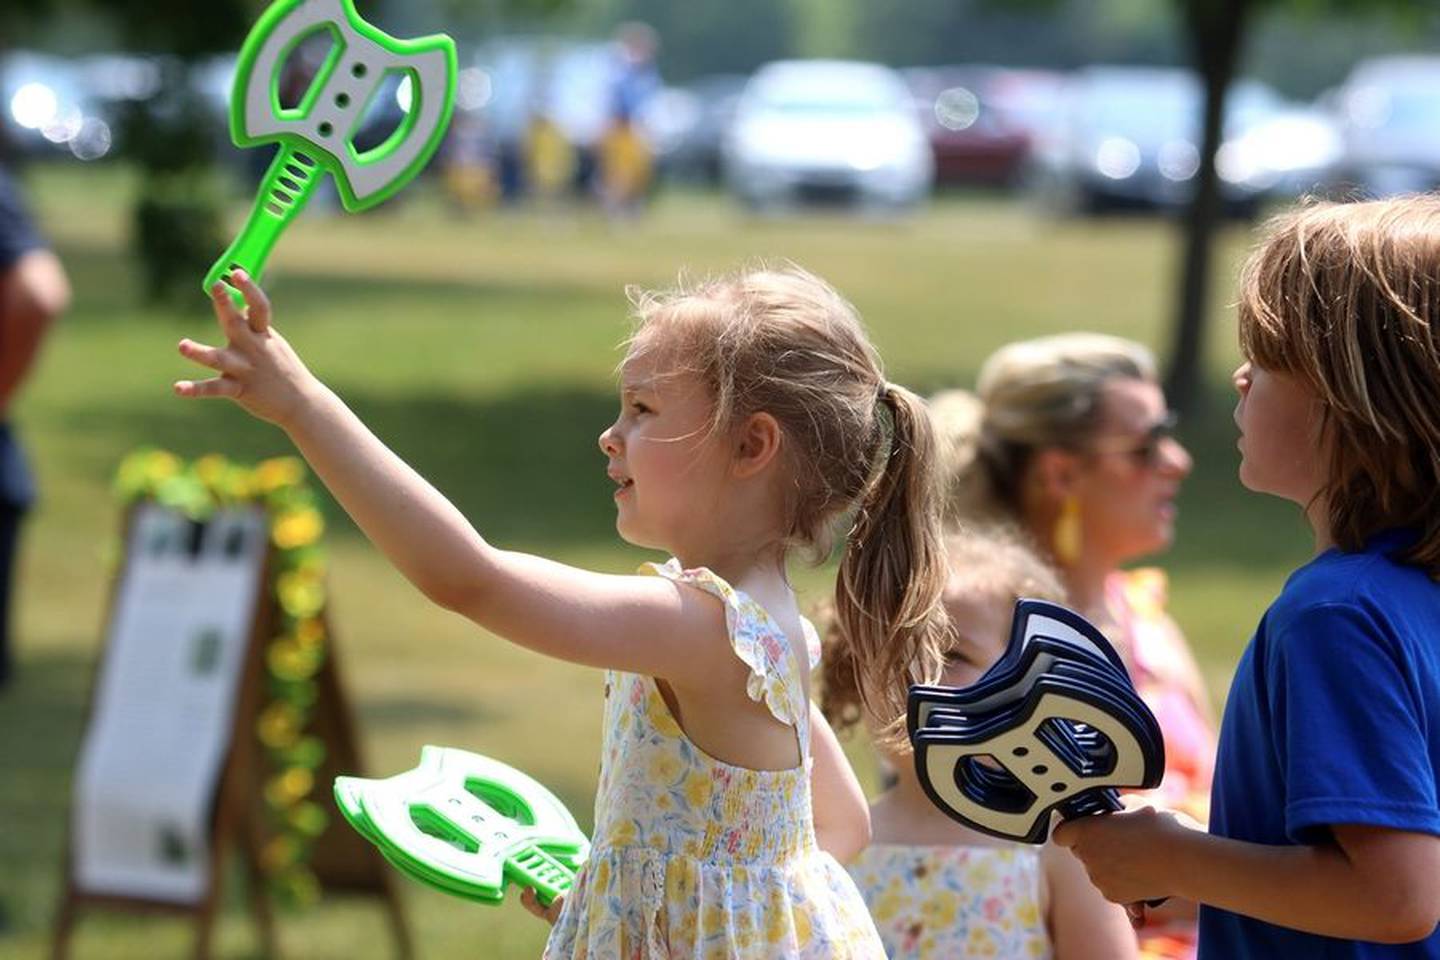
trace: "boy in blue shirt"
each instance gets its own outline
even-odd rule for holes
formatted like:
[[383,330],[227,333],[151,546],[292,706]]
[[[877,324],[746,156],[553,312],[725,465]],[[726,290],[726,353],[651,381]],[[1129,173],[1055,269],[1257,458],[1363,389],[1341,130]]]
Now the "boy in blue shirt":
[[1243,273],[1238,322],[1246,362],[1236,373],[1243,485],[1300,504],[1315,535],[1316,557],[1290,576],[1241,658],[1223,717],[1208,834],[1164,811],[1144,809],[1063,824],[1054,837],[1074,850],[1106,897],[1129,905],[1169,895],[1200,901],[1200,960],[1440,957],[1440,621],[1440,290],[1440,197],[1410,197],[1362,204],[1311,204],[1276,219]]

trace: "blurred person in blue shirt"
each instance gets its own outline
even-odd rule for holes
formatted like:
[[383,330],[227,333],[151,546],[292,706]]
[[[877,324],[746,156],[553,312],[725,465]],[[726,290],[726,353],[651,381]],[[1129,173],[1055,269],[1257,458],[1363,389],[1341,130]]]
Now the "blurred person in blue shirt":
[[650,99],[660,91],[662,83],[655,61],[659,41],[654,30],[644,23],[632,22],[621,25],[616,32],[617,62],[611,98],[611,120],[598,145],[598,188],[603,206],[613,216],[628,216],[638,212],[650,190],[654,175],[654,154],[640,123],[640,114]]
[[15,184],[0,166],[0,688],[8,682],[13,671],[11,628],[11,598],[15,559],[22,519],[35,497],[35,485],[10,418],[17,395],[34,364],[49,325],[69,305],[70,285],[58,258],[46,246],[27,211]]

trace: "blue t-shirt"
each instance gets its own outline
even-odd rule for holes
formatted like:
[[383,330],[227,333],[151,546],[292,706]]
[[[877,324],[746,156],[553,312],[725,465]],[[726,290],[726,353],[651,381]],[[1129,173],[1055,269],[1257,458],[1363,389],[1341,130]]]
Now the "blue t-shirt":
[[[1291,575],[1278,598],[1264,615],[1237,668],[1224,715],[1212,793],[1211,833],[1270,846],[1317,843],[1330,837],[1329,824],[1358,824],[1440,835],[1440,588],[1420,568],[1395,562],[1388,554],[1414,540],[1413,532],[1393,531],[1374,537],[1361,552],[1326,551]],[[1205,906],[1199,919],[1201,960],[1369,958],[1440,958],[1440,932],[1412,945],[1383,945],[1315,936]]]
[[10,269],[24,254],[45,246],[21,198],[18,190],[4,170],[0,166],[0,275]]

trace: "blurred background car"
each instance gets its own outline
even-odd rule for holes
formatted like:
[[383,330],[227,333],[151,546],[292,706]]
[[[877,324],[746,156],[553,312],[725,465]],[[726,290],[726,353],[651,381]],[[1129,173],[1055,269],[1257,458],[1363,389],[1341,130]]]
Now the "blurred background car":
[[1337,111],[1343,151],[1334,180],[1338,190],[1352,189],[1368,196],[1383,197],[1403,193],[1430,190],[1440,186],[1440,56],[1379,57],[1357,64],[1331,99]]
[[1343,143],[1338,124],[1327,111],[1310,104],[1286,103],[1277,110],[1257,119],[1240,134],[1223,145],[1217,156],[1217,166],[1221,171],[1263,190],[1267,197],[1292,198],[1308,194],[1325,194],[1330,192],[1343,157]]
[[[1075,72],[1065,87],[1060,125],[1053,141],[1037,146],[1028,178],[1046,206],[1060,212],[1098,213],[1114,209],[1177,210],[1190,200],[1200,163],[1199,150],[1203,118],[1203,90],[1195,74],[1185,69],[1097,65]],[[1284,111],[1284,101],[1269,87],[1255,80],[1239,80],[1231,88],[1227,97],[1223,142],[1217,158],[1222,200],[1228,212],[1241,216],[1252,216],[1276,180],[1264,162],[1242,138]]]
[[666,173],[679,180],[713,186],[721,185],[723,178],[722,147],[725,133],[733,122],[739,102],[749,76],[744,74],[715,74],[698,78],[674,91],[687,98],[689,110],[670,150],[664,154]]
[[913,207],[929,195],[934,169],[930,146],[914,108],[912,96],[898,73],[888,67],[855,61],[800,60],[774,62],[758,70],[742,94],[723,146],[725,177],[730,190],[751,210],[764,211],[794,204],[821,203],[898,210]]
[[1020,181],[1034,143],[1046,135],[1055,123],[1063,81],[1059,73],[978,65],[910,68],[901,71],[911,89],[932,150],[936,185],[1014,186]]

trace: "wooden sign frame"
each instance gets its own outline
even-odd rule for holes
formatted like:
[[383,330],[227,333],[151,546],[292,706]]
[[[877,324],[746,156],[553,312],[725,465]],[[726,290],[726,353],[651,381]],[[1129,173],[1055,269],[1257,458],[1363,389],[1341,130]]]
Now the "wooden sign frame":
[[[227,853],[233,848],[242,858],[248,888],[249,904],[264,956],[280,957],[280,946],[261,858],[267,832],[263,793],[265,759],[256,734],[266,683],[265,651],[280,619],[273,578],[275,548],[267,543],[257,590],[253,618],[241,666],[233,718],[209,820],[209,872],[203,896],[195,903],[95,893],[76,884],[73,825],[67,823],[61,894],[54,924],[52,958],[63,960],[69,955],[71,935],[82,911],[95,909],[189,917],[195,926],[192,957],[203,960],[211,955],[212,932],[218,909]],[[383,903],[397,957],[413,956],[413,941],[393,877],[378,850],[350,828],[333,809],[326,827],[310,849],[310,866],[323,891],[377,896]],[[364,776],[352,710],[341,679],[336,646],[327,611],[320,613],[326,627],[327,649],[316,677],[318,696],[306,729],[325,743],[325,758],[315,773],[315,790],[325,792],[320,802],[329,807],[328,786],[340,774]],[[102,637],[108,637],[127,564],[123,564],[111,583]],[[93,670],[84,728],[87,737],[95,714],[95,694],[108,651],[102,651]],[[122,524],[122,543],[128,545],[135,509],[130,508]]]

